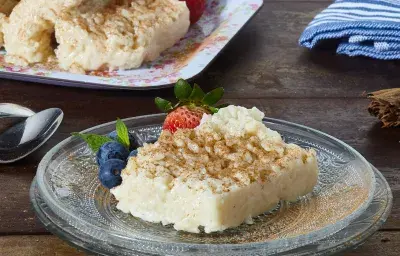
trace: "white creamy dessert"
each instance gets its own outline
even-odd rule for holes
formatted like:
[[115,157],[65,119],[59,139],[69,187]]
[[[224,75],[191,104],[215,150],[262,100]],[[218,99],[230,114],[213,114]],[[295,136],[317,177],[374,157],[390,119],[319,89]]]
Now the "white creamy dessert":
[[4,46],[7,52],[5,60],[10,63],[18,65],[25,66],[32,63],[43,62],[47,61],[50,56],[54,55],[54,50],[52,46],[52,36],[54,32],[54,25],[61,12],[70,9],[85,9],[98,10],[109,4],[110,0],[25,0],[21,0],[15,8],[13,9],[7,22],[4,23],[2,30],[4,34]]
[[269,129],[262,123],[263,113],[256,108],[251,109],[235,106],[220,109],[215,115],[204,117],[200,126],[193,130],[183,129],[172,134],[168,131],[163,131],[158,141],[153,144],[147,144],[140,148],[137,158],[132,156],[122,174],[122,184],[110,191],[118,201],[117,209],[150,222],[160,222],[165,225],[174,224],[174,229],[197,233],[199,226],[203,226],[206,233],[218,231],[252,222],[252,218],[274,208],[281,199],[291,201],[312,191],[317,182],[318,174],[316,155],[315,150],[305,150],[294,144],[286,144],[278,133]]
[[128,5],[114,6],[98,11],[88,11],[84,12],[75,10],[64,12],[57,21],[55,28],[56,38],[59,45],[56,52],[60,67],[79,73],[92,70],[111,69],[130,69],[140,67],[144,61],[152,61],[160,56],[161,52],[171,47],[187,33],[190,24],[189,19],[189,11],[185,2],[173,0],[142,0],[140,1],[133,1]]
[[[8,63],[24,66],[31,64],[45,62],[57,58],[59,66],[63,69],[78,73],[85,73],[85,71],[113,69],[111,70],[139,68],[144,61],[151,61],[160,56],[161,52],[171,47],[187,33],[190,24],[189,9],[184,1],[170,0],[70,0],[20,0],[9,0],[5,2],[0,0],[0,46],[4,45],[7,52],[5,59]],[[58,45],[57,49],[54,49],[54,34]],[[11,7],[17,3],[19,4],[11,11]]]
[[0,46],[1,48],[4,44],[3,33],[3,27],[6,22],[8,22],[8,18],[7,17],[11,12],[15,6],[19,3],[20,0],[0,0]]
[[0,14],[0,46],[1,48],[4,44],[4,36],[2,32],[4,24],[6,23],[8,18],[7,17],[5,14],[1,13]]

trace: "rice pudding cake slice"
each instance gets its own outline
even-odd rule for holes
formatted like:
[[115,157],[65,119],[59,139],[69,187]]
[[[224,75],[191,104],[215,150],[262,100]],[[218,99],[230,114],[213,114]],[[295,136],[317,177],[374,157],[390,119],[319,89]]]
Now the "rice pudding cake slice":
[[144,61],[153,61],[165,50],[171,47],[187,33],[190,24],[189,17],[189,11],[185,2],[173,0],[143,0],[139,1],[132,1],[128,4],[114,5],[98,11],[89,11],[83,12],[74,8],[61,14],[56,23],[55,30],[56,39],[59,45],[55,52],[61,68],[77,73],[84,73],[85,71],[110,69],[115,70],[131,69],[140,67]]
[[274,208],[280,200],[294,200],[312,191],[317,182],[318,170],[315,150],[307,150],[293,144],[286,144],[278,133],[266,127],[262,122],[264,114],[256,108],[251,109],[235,106],[229,106],[212,115],[205,115],[200,125],[195,129],[182,129],[173,134],[168,131],[163,131],[158,141],[153,144],[147,144],[140,148],[137,156],[130,158],[127,166],[122,173],[123,183],[110,191],[118,201],[117,209],[150,222],[160,222],[165,225],[174,224],[174,229],[197,233],[199,226],[203,226],[206,233],[218,231],[252,222],[252,218]]

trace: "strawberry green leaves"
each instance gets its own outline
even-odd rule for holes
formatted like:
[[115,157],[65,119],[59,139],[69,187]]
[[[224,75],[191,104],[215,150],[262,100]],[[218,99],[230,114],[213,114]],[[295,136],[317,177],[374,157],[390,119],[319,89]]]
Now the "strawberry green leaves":
[[119,119],[117,119],[116,126],[117,137],[117,141],[124,146],[124,147],[128,149],[130,148],[130,144],[129,135],[128,129],[124,122]]
[[222,86],[211,91],[204,96],[202,100],[203,103],[211,106],[215,104],[223,97],[224,93],[224,88],[223,90]]
[[96,153],[100,148],[105,143],[113,141],[112,139],[106,136],[99,135],[95,134],[86,134],[76,133],[72,133],[73,136],[76,136],[82,138],[88,145],[92,151]]
[[188,82],[182,79],[179,79],[175,85],[174,90],[175,95],[178,100],[184,100],[188,99],[192,92],[192,88]]
[[158,108],[163,112],[168,112],[173,109],[172,104],[171,102],[161,98],[157,97],[155,100],[155,103]]
[[212,113],[216,113],[222,107],[217,106],[213,106],[224,96],[224,91],[223,87],[217,88],[207,93],[206,93],[196,84],[193,85],[193,87],[186,81],[180,78],[175,85],[174,90],[175,97],[180,101],[175,105],[169,101],[158,97],[155,99],[155,103],[158,108],[163,112],[167,112],[168,113],[181,106],[196,107],[202,107],[207,111]]
[[219,109],[220,108],[213,107],[209,107],[209,111],[210,110],[212,114],[218,113]]
[[194,102],[202,101],[203,98],[205,94],[201,88],[196,84],[195,83],[192,91],[189,97],[189,100],[196,101]]

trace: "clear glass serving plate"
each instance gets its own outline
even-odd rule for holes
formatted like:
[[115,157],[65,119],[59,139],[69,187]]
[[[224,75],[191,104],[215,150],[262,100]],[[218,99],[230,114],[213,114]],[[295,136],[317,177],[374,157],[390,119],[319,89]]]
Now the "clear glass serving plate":
[[[110,193],[101,186],[97,178],[97,168],[94,156],[85,144],[77,138],[68,138],[49,151],[39,165],[36,179],[38,192],[51,212],[70,227],[102,244],[118,248],[120,251],[164,255],[207,255],[211,253],[215,255],[262,255],[285,252],[312,244],[337,232],[346,227],[366,210],[373,198],[376,184],[375,175],[369,163],[356,151],[344,143],[330,136],[307,127],[279,120],[266,118],[264,121],[266,125],[282,134],[286,142],[295,143],[306,148],[313,148],[317,151],[320,173],[318,183],[313,192],[293,203],[281,202],[276,209],[255,218],[255,224],[242,226],[221,232],[209,234],[194,234],[176,231],[170,226],[146,222],[116,210],[116,202]],[[131,118],[124,120],[130,130],[136,137],[140,143],[156,141],[161,129],[161,124],[165,117],[164,115],[151,115]],[[83,132],[106,134],[115,129],[115,122],[94,127]]]
[[[391,211],[393,198],[389,185],[381,173],[374,167],[373,167],[376,178],[376,187],[373,199],[367,209],[357,218],[346,227],[333,235],[310,244],[277,254],[275,256],[292,256],[311,255],[318,256],[335,254],[355,247],[360,245],[370,236],[380,228],[387,219]],[[92,253],[103,255],[151,255],[124,250],[112,244],[102,242],[94,237],[90,236],[71,226],[64,220],[59,218],[48,206],[44,201],[38,190],[36,179],[34,179],[31,186],[30,193],[30,198],[33,206],[39,219],[50,232],[57,235],[76,248]],[[266,253],[261,255],[268,255],[267,251]]]

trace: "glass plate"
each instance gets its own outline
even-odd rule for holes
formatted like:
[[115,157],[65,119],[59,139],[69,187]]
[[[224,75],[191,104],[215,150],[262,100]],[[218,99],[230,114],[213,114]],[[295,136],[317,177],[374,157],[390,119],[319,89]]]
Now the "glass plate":
[[[170,226],[145,222],[117,210],[115,201],[108,191],[99,184],[94,156],[83,142],[76,138],[68,138],[49,151],[39,165],[37,175],[38,190],[44,201],[54,214],[80,232],[106,244],[118,247],[123,250],[154,254],[191,255],[205,255],[211,253],[215,255],[258,255],[284,252],[305,246],[338,232],[362,214],[369,205],[373,197],[376,183],[372,168],[362,156],[346,144],[330,136],[307,127],[279,120],[266,118],[264,122],[268,127],[281,133],[286,142],[292,142],[306,148],[313,148],[317,151],[320,173],[318,183],[313,192],[294,203],[281,202],[276,209],[255,218],[255,224],[242,226],[222,232],[210,234],[194,234],[176,231]],[[124,121],[140,143],[155,141],[161,130],[161,124],[166,116],[162,114],[129,118]],[[114,130],[115,121],[89,129],[83,132],[106,134]]]
[[[389,215],[392,207],[392,194],[389,185],[381,173],[374,167],[373,167],[376,178],[376,188],[372,202],[363,214],[340,231],[328,237],[308,245],[300,247],[296,249],[277,254],[279,256],[288,256],[313,255],[317,256],[330,255],[352,248],[361,244],[370,236],[381,227]],[[36,179],[34,179],[31,186],[30,193],[30,198],[37,216],[49,231],[59,236],[73,246],[86,251],[103,255],[139,255],[139,252],[125,251],[111,244],[105,243],[81,232],[70,225],[56,215],[51,210],[43,200],[38,190]]]

